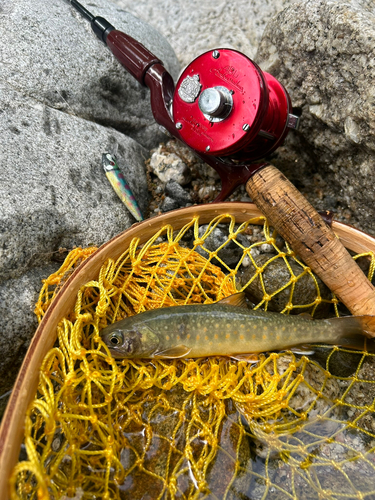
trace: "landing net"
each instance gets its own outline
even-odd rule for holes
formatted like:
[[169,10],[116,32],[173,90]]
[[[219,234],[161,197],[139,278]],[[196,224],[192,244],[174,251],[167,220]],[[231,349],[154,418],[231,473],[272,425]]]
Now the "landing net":
[[[254,284],[251,297],[262,291],[255,308],[271,309],[276,305],[283,314],[306,311],[318,317],[327,306],[339,315],[340,305],[335,297],[323,298],[320,283],[311,272],[264,222],[262,235],[255,224],[259,219],[237,225],[233,216],[224,215],[201,227],[198,216],[178,232],[168,224],[143,245],[135,238],[117,261],[109,259],[93,279],[80,288],[73,311],[58,325],[56,344],[43,361],[37,395],[27,411],[24,444],[27,458],[17,464],[11,477],[12,499],[64,500],[99,499],[366,499],[375,499],[375,399],[374,354],[316,345],[314,356],[299,356],[292,353],[269,353],[260,355],[258,365],[223,357],[175,360],[113,360],[98,334],[108,324],[149,309],[193,303],[212,303]],[[59,271],[45,281],[35,310],[40,321],[69,274],[96,249],[73,249]],[[304,303],[295,294],[301,279],[309,281],[315,295]],[[285,282],[270,285],[267,277],[277,263]],[[369,280],[373,276],[375,260],[371,253],[354,257],[368,262]],[[221,244],[213,243],[215,234],[226,235]],[[245,281],[235,281],[245,267],[247,271]],[[233,265],[226,262],[235,252],[239,256]]]

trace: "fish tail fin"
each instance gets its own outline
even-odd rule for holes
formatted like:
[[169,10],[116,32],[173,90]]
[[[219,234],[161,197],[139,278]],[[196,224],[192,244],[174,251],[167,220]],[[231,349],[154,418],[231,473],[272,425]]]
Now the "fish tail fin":
[[337,332],[337,336],[334,342],[341,346],[359,350],[363,350],[365,349],[370,352],[375,352],[375,316],[366,315],[362,316],[346,316],[327,320]]

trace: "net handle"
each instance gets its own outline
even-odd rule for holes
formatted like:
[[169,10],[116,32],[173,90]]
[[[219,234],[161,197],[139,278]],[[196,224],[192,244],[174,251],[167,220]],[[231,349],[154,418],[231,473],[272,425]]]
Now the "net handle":
[[246,189],[249,195],[270,223],[291,246],[294,251],[348,308],[353,315],[375,315],[375,289],[332,230],[326,224],[318,213],[306,199],[280,171],[273,166],[269,165],[255,173],[247,182]]

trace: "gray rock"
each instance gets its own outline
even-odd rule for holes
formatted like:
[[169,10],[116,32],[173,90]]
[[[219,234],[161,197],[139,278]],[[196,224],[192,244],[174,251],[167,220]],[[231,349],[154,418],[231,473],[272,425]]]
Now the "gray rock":
[[375,232],[374,192],[375,178],[375,103],[373,82],[375,77],[375,10],[373,4],[365,1],[342,2],[325,0],[311,0],[293,4],[271,20],[266,29],[260,45],[256,60],[264,70],[269,71],[285,85],[291,96],[293,104],[302,110],[300,131],[296,134],[289,134],[286,147],[277,151],[274,161],[306,194],[317,208],[328,208],[324,205],[338,205],[340,218],[351,217],[351,221],[366,231]]
[[181,185],[185,185],[190,181],[191,177],[190,169],[188,167],[175,153],[171,153],[163,150],[162,146],[159,146],[157,150],[152,153],[150,161],[150,167],[153,172],[162,182],[166,183],[171,180]]
[[165,189],[166,194],[176,201],[181,207],[186,206],[186,204],[192,203],[192,199],[188,191],[187,191],[181,187],[181,185],[176,182],[172,180],[166,184]]
[[175,200],[170,197],[166,196],[161,205],[160,208],[162,212],[166,212],[180,208],[179,203]]
[[[89,22],[83,18],[66,2],[59,0],[15,0],[2,6],[0,13],[0,39],[4,43],[0,65],[2,81],[23,94],[31,96],[44,105],[117,129],[135,139],[148,148],[155,146],[164,136],[159,130],[152,116],[148,90],[131,77],[114,57],[109,50],[93,33]],[[102,15],[117,28],[136,38],[160,58],[174,77],[178,75],[179,65],[173,50],[167,41],[153,28],[106,0],[99,0],[87,7],[96,15]]]
[[[15,379],[21,364],[24,355],[37,326],[37,320],[33,310],[38,297],[42,284],[41,279],[47,277],[58,269],[60,265],[55,262],[46,265],[41,268],[33,269],[26,273],[19,279],[10,280],[0,283],[0,312],[1,324],[0,347],[1,356],[0,359],[0,396],[12,388]],[[0,409],[0,418],[2,413]]]
[[116,3],[133,14],[156,27],[170,42],[183,65],[187,65],[200,54],[213,48],[222,47],[234,48],[243,52],[250,57],[254,57],[258,44],[267,21],[284,7],[292,4],[294,0],[243,0],[224,2],[204,2],[197,0],[163,0],[156,2],[150,2],[150,0],[140,0],[136,2],[132,0],[116,0]]
[[[128,136],[124,132],[149,148],[159,143],[164,136],[158,129],[151,112],[149,92],[130,76],[92,32],[89,23],[77,14],[67,3],[60,0],[16,1],[0,6],[1,83],[0,88],[0,129],[2,139],[0,181],[0,318],[0,351],[2,355],[0,366],[0,395],[12,385],[23,356],[36,325],[33,309],[42,278],[49,274],[44,268],[52,253],[60,247],[99,245],[131,225],[134,220],[112,189],[101,167],[101,154],[107,151],[117,155],[118,162],[143,212],[147,209],[148,195],[145,167],[148,151]],[[118,28],[134,36],[162,59],[173,76],[177,75],[179,67],[175,54],[166,40],[151,27],[104,0],[100,0],[91,7],[96,15],[103,15]]]
[[40,269],[50,260],[50,254],[60,247],[99,245],[131,225],[134,220],[112,189],[101,166],[101,154],[106,151],[117,153],[119,163],[142,209],[147,208],[147,184],[144,163],[148,152],[135,141],[116,131],[49,107],[30,97],[25,96],[3,84],[0,88],[0,108],[2,112],[0,127],[2,142],[0,180],[0,298],[0,351],[2,355],[0,365],[0,394],[12,385],[30,339],[36,327],[36,320],[32,312],[41,286],[41,279],[57,268]]
[[112,189],[101,166],[101,154],[106,151],[116,152],[120,164],[142,211],[147,207],[147,184],[144,162],[148,152],[138,143],[118,132],[43,105],[37,101],[2,86],[0,90],[0,107],[3,111],[0,127],[2,139],[2,167],[0,174],[0,280],[18,277],[29,268],[37,265],[42,254],[64,247],[99,245],[131,225],[134,220]]
[[[268,311],[282,312],[289,301],[292,288],[292,282],[288,287],[283,289],[285,285],[291,278],[291,274],[282,258],[275,259],[267,264],[276,254],[261,253],[263,254],[253,255],[254,260],[258,267],[265,266],[262,275],[262,279],[266,292],[271,295],[279,290],[268,303]],[[252,264],[247,267],[237,274],[237,282],[240,287],[246,286],[244,291],[250,300],[256,305],[263,300],[264,293],[259,276],[249,283],[254,276],[256,267]],[[295,284],[292,301],[293,306],[300,306],[314,303],[318,295],[315,283],[312,277],[308,274],[303,274]],[[326,317],[329,315],[330,303],[322,302],[317,306],[314,317]],[[321,297],[326,300],[330,300],[332,296],[330,291],[320,279],[316,277]],[[292,259],[287,260],[295,276],[300,276],[303,272],[303,268]],[[312,309],[297,309],[291,311],[292,314],[299,314],[302,312],[308,312]],[[270,245],[261,245],[259,248]]]
[[[219,225],[213,229],[205,239],[203,245],[206,250],[205,250],[199,246],[195,249],[198,253],[207,258],[208,256],[207,250],[211,252],[219,249],[223,245],[224,245],[228,238],[228,227],[224,225]],[[228,266],[233,268],[239,261],[243,253],[242,248],[232,240],[217,252],[217,257],[221,260],[213,259],[213,263],[222,265],[221,261]],[[237,235],[237,240],[245,247],[249,247],[250,244],[247,238],[243,234]],[[202,237],[207,230],[208,226],[206,225],[199,226],[199,237]]]

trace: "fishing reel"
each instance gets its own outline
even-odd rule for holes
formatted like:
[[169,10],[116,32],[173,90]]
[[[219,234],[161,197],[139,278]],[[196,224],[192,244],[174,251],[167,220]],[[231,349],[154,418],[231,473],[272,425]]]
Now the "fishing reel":
[[238,51],[227,49],[219,49],[204,53],[187,66],[178,80],[173,100],[173,119],[183,141],[197,152],[226,158],[240,162],[252,162],[266,156],[276,149],[284,140],[290,128],[296,128],[299,119],[291,113],[291,100],[286,90],[276,78],[260,69],[253,61]]
[[[159,59],[141,44],[130,36],[117,30],[102,18],[92,18],[91,23],[95,32],[108,46],[115,56],[134,78],[150,89],[152,110],[155,120],[173,136],[185,143],[204,161],[218,171],[222,181],[222,189],[215,201],[222,201],[239,185],[244,183],[265,163],[257,164],[253,163],[268,155],[282,144],[289,130],[298,127],[298,117],[293,113],[290,97],[280,82],[270,74],[264,72],[249,58],[236,50],[220,49],[209,51],[199,56],[186,67],[175,86],[172,78]],[[73,5],[78,3],[72,0]]]
[[[283,142],[289,130],[298,126],[298,117],[292,113],[292,105],[289,95],[281,83],[271,75],[261,70],[259,66],[242,53],[229,49],[218,49],[204,53],[191,62],[182,73],[177,83],[173,98],[173,121],[182,141],[200,155],[205,155],[205,161],[218,170],[222,180],[223,189],[216,201],[223,199],[235,188],[238,183],[246,182],[248,176],[258,168],[252,163],[265,157],[278,148]],[[228,175],[228,170],[237,169],[236,175]]]

